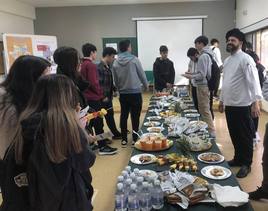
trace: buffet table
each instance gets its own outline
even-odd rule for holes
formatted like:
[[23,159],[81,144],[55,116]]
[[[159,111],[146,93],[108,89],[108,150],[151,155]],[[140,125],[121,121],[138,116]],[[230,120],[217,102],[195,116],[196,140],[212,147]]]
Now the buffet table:
[[[232,207],[225,208],[216,203],[200,203],[192,206],[189,206],[188,210],[195,211],[221,211],[219,210],[230,211],[236,210],[243,211],[252,211],[253,209],[250,203],[244,205],[236,208]],[[208,183],[212,184],[216,183],[225,186],[239,186],[238,182],[233,174],[228,178],[223,180],[217,180],[209,179],[203,176],[200,172],[202,168],[208,165],[198,160],[197,157],[200,152],[191,152],[192,155],[197,162],[198,171],[194,172],[190,172],[190,174],[206,179]],[[158,172],[171,169],[169,165],[158,166],[160,165],[153,163],[145,165],[139,165],[135,164],[130,161],[129,164],[133,169],[135,168],[152,170]],[[175,144],[166,150],[157,152],[146,152],[156,156],[160,155],[164,155],[172,153],[180,153],[178,148]],[[184,210],[180,206],[176,205],[172,205],[165,202],[164,208],[160,210],[164,210],[173,211],[178,210]],[[221,154],[221,153],[215,141],[216,140],[211,140],[212,146],[207,152],[213,152]],[[132,156],[139,154],[144,153],[144,152],[134,148],[132,154]],[[224,162],[217,164],[217,165],[225,167],[230,168],[225,160]],[[142,123],[141,130],[144,133],[146,133],[147,128]],[[164,127],[163,136],[168,134],[167,126]],[[152,113],[147,111],[144,122],[146,118],[153,115]],[[165,121],[163,119],[159,121],[162,123]],[[174,140],[176,139],[168,138]]]

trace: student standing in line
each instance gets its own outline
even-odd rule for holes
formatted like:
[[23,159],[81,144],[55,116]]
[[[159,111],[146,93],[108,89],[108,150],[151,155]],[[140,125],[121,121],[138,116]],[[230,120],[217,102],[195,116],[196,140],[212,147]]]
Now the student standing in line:
[[88,141],[91,141],[86,132],[80,125],[76,107],[79,99],[76,88],[73,82],[65,76],[53,74],[41,77],[38,81],[27,106],[20,116],[15,132],[15,139],[8,152],[5,160],[7,164],[5,173],[3,190],[5,197],[0,210],[7,211],[27,211],[31,210],[70,211],[88,211],[92,210],[91,200],[93,193],[93,189],[91,185],[92,178],[89,169],[94,164],[95,158],[95,154],[87,148]]
[[[148,89],[148,82],[144,71],[140,62],[138,58],[131,54],[131,44],[129,40],[124,40],[119,43],[120,52],[117,59],[113,62],[113,69],[114,82],[116,87],[120,94],[120,103],[121,109],[120,124],[122,136],[122,140],[121,143],[124,148],[128,144],[127,135],[127,120],[130,112],[131,116],[132,128],[136,133],[139,131],[139,127],[140,115],[142,107],[142,90],[141,83],[145,89]],[[134,132],[132,136],[133,139],[132,144],[136,143],[138,137]]]
[[[193,48],[189,48],[187,52],[187,57],[189,57],[190,61],[189,60],[188,71],[189,73],[194,74],[196,73],[196,68],[199,55],[199,53],[197,49]],[[198,111],[198,101],[197,96],[196,85],[194,79],[192,79],[190,80],[191,90],[192,96],[195,107]]]
[[154,77],[155,89],[157,91],[161,91],[164,89],[169,88],[167,89],[172,88],[175,78],[175,74],[174,65],[172,61],[168,59],[168,50],[167,46],[163,45],[159,48],[160,53],[160,57],[156,58],[156,59],[153,66],[153,73]]
[[212,137],[216,137],[216,133],[215,128],[213,121],[213,116],[214,118],[213,112],[211,109],[213,106],[212,102],[213,100],[213,96],[212,96],[208,86],[208,81],[211,77],[211,70],[212,62],[211,57],[213,54],[212,50],[209,48],[208,43],[208,38],[205,36],[200,36],[195,39],[195,46],[196,48],[200,53],[198,60],[195,74],[188,73],[186,73],[182,75],[189,79],[194,79],[195,82],[197,86],[197,91],[198,105],[199,111],[204,122],[205,121],[208,125],[208,130],[210,134]]
[[243,178],[250,174],[253,155],[253,140],[255,131],[252,117],[258,117],[260,114],[259,102],[262,98],[261,88],[259,83],[258,72],[254,60],[249,55],[242,51],[242,46],[246,36],[240,30],[235,28],[226,33],[226,37],[227,45],[226,49],[231,55],[224,61],[223,70],[223,83],[220,97],[219,112],[225,112],[227,124],[231,139],[234,146],[235,153],[234,154],[234,158],[227,163],[232,167],[237,166],[241,167],[236,176],[239,178]]
[[16,125],[18,118],[20,114],[25,108],[28,102],[36,82],[41,75],[49,74],[51,64],[46,60],[42,58],[34,56],[26,55],[28,56],[21,56],[16,59],[12,65],[6,78],[0,85],[0,143],[0,159],[3,159],[5,153],[11,142],[14,137],[14,126]]
[[[258,55],[253,51],[253,47],[251,43],[250,42],[246,42],[244,48],[245,46],[245,52],[251,56],[256,64],[256,67],[258,71],[258,73],[261,89],[263,86],[263,85],[265,78],[264,71],[265,73],[265,68],[260,62]],[[255,148],[257,144],[260,140],[260,135],[259,137],[258,129],[259,117],[258,117],[253,118],[253,119],[255,130],[254,147]]]
[[116,126],[114,118],[114,113],[112,99],[113,101],[113,94],[116,90],[114,85],[113,80],[112,72],[110,67],[112,64],[114,60],[114,58],[117,53],[115,49],[111,47],[107,47],[103,49],[103,51],[102,58],[97,68],[98,68],[99,77],[100,85],[103,91],[104,98],[102,99],[101,104],[103,108],[107,109],[107,113],[105,116],[106,122],[110,130],[113,134],[113,139],[121,139],[122,137]]
[[[93,63],[96,59],[97,54],[97,50],[95,46],[93,44],[87,43],[82,46],[83,57],[84,55],[83,61],[81,65],[81,73],[84,78],[88,81],[90,85],[84,92],[84,94],[87,100],[88,105],[97,111],[100,111],[102,107],[101,102],[103,98],[103,92],[100,86],[99,81],[99,77],[97,69],[97,65]],[[105,139],[103,140],[98,141],[99,153],[101,155],[112,155],[117,153],[117,149],[112,147],[108,146]],[[100,116],[90,121],[90,126],[91,124],[94,128],[96,136],[97,135],[104,133],[103,124],[103,120]]]
[[[255,191],[249,193],[249,198],[253,200],[268,199],[268,123],[266,123],[266,127],[264,139],[263,144],[264,148],[262,160],[263,176],[262,184],[260,188],[259,186]],[[262,90],[264,99],[268,101],[268,80],[267,78],[265,82],[264,82]]]
[[[219,41],[217,39],[213,38],[210,42],[211,46],[210,46],[215,56],[216,57],[214,57],[217,64],[220,69],[222,69],[223,61],[222,63],[221,52],[219,48]],[[217,98],[218,98],[218,89],[220,84],[220,80],[219,80],[214,91],[213,92],[213,96]]]

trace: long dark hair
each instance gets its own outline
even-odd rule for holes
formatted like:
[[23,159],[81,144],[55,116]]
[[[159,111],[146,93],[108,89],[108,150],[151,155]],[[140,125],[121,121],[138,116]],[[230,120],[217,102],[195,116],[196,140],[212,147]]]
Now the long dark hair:
[[54,53],[53,57],[56,64],[58,65],[57,70],[57,74],[62,74],[70,78],[78,87],[81,91],[84,91],[89,85],[89,83],[83,79],[79,71],[78,71],[80,63],[79,54],[77,50],[75,48],[63,46],[64,47],[59,47]]
[[14,142],[15,144],[15,155],[17,163],[21,163],[22,159],[24,141],[22,135],[21,122],[29,118],[36,113],[42,113],[42,137],[44,137],[44,143],[50,160],[55,163],[59,163],[65,160],[71,152],[80,153],[82,150],[80,139],[80,131],[82,131],[87,139],[88,137],[84,131],[79,125],[79,121],[75,109],[78,102],[77,99],[78,98],[76,88],[73,82],[66,76],[58,74],[51,74],[53,75],[42,76],[38,81],[34,90],[31,98],[27,107],[21,114],[18,125]]
[[26,106],[29,100],[33,90],[35,84],[38,79],[44,72],[46,68],[52,65],[46,60],[42,58],[34,56],[29,55],[25,55],[17,58],[12,65],[6,78],[0,85],[2,87],[5,89],[5,93],[3,97],[3,101],[0,104],[0,110],[4,109],[8,103],[14,105],[17,111],[18,115],[21,113]]

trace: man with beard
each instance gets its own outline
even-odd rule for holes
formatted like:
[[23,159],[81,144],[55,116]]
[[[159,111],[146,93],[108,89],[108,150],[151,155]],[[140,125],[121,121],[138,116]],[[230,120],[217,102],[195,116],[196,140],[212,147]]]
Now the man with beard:
[[156,61],[154,62],[153,69],[154,80],[155,86],[155,90],[157,91],[161,91],[166,88],[172,88],[175,78],[175,73],[174,66],[172,61],[168,59],[168,50],[167,46],[163,45],[161,45],[159,50],[160,52],[160,57],[156,58]]
[[247,54],[241,50],[243,42],[245,41],[245,35],[240,30],[235,28],[227,32],[226,37],[227,45],[226,49],[231,55],[224,61],[223,70],[223,83],[220,98],[219,111],[223,112],[225,108],[226,119],[229,132],[234,148],[234,158],[228,162],[229,166],[239,166],[241,167],[236,176],[239,178],[244,178],[250,173],[253,154],[253,140],[255,132],[252,117],[256,117],[260,115],[260,110],[258,101],[262,99],[262,95],[258,76],[258,72],[254,60]]

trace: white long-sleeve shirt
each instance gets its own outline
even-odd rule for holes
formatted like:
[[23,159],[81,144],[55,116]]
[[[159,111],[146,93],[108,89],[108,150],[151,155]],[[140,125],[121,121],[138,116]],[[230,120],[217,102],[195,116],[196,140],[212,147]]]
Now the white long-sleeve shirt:
[[[196,72],[197,61],[195,62],[191,60],[190,59],[188,66],[188,70],[193,74],[197,73]],[[196,84],[194,79],[191,79],[191,83],[195,88],[196,86]]]
[[211,46],[212,52],[213,50],[215,60],[218,66],[219,67],[223,65],[223,63],[221,57],[221,53],[219,48],[214,46]]
[[262,99],[262,93],[259,81],[258,72],[254,61],[249,55],[240,50],[239,49],[236,53],[230,56],[224,61],[223,68],[223,80],[221,93],[220,97],[220,101],[222,101],[225,106],[249,106],[254,102]]

